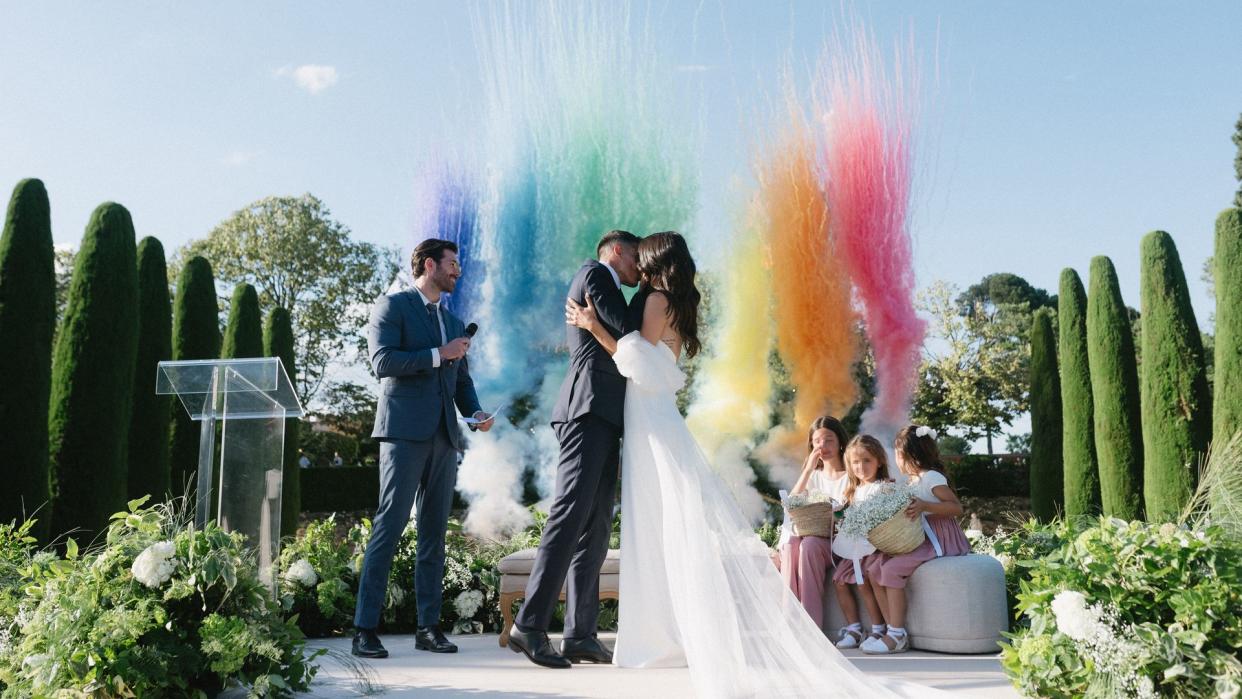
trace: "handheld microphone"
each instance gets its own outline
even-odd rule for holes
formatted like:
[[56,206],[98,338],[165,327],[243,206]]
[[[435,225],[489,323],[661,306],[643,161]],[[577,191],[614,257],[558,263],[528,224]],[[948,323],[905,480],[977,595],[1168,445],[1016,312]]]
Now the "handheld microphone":
[[478,329],[478,324],[473,322],[465,326],[464,333],[467,338],[472,338],[477,333]]

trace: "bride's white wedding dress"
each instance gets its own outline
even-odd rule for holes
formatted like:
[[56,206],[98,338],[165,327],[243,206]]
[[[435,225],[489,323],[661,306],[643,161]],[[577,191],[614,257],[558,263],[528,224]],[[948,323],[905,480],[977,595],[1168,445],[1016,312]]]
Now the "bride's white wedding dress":
[[622,514],[619,629],[613,662],[622,668],[687,667],[699,697],[925,697],[939,692],[864,674],[844,657],[809,617],[781,577],[726,484],[715,474],[677,409],[675,395],[685,381],[671,348],[663,343],[652,345],[636,332],[621,338],[614,358],[619,371],[628,378],[624,410],[625,428],[622,463]]

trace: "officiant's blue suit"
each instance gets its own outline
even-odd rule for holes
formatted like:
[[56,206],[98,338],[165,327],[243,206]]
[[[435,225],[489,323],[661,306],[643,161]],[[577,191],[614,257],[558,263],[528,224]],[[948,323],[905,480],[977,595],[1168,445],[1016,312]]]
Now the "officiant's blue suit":
[[440,617],[447,522],[452,505],[457,472],[458,455],[465,447],[455,412],[470,416],[481,409],[470,374],[468,358],[437,361],[433,350],[465,334],[463,322],[441,306],[429,309],[416,288],[379,297],[373,306],[367,330],[369,357],[381,385],[373,436],[380,442],[380,484],[379,503],[365,556],[354,622],[357,628],[375,629],[385,601],[392,558],[414,505],[417,509],[417,559],[414,578],[419,626],[437,625]]

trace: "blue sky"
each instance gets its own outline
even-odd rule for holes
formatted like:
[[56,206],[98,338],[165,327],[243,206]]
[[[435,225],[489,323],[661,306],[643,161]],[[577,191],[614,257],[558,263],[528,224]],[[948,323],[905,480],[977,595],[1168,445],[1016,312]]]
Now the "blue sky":
[[[470,5],[455,2],[81,3],[2,1],[0,5],[0,185],[7,190],[21,177],[38,176],[49,186],[56,242],[76,244],[94,205],[112,199],[131,208],[140,235],[157,235],[169,250],[208,231],[231,212],[264,195],[314,192],[360,238],[386,244],[410,245],[414,180],[429,150],[473,139],[471,117],[480,102]],[[1117,265],[1127,303],[1138,307],[1138,240],[1151,229],[1166,229],[1178,242],[1202,325],[1212,309],[1198,273],[1212,246],[1213,221],[1235,190],[1230,136],[1242,106],[1242,2],[1189,3],[973,2],[864,3],[850,6],[884,42],[911,30],[922,54],[928,92],[913,224],[920,285],[942,278],[964,287],[990,272],[1011,271],[1053,291],[1061,268],[1072,265],[1085,275],[1090,256],[1107,253]],[[635,4],[633,14],[648,20],[663,63],[695,85],[703,101],[700,229],[726,227],[748,175],[756,112],[770,105],[782,62],[812,64],[842,8],[835,3],[702,1]]]

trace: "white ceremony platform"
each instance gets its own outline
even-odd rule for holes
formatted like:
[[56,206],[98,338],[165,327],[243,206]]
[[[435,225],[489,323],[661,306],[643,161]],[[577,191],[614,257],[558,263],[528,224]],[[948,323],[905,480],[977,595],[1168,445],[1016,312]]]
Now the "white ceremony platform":
[[[374,689],[379,697],[426,697],[430,699],[573,698],[693,698],[693,693],[687,669],[628,670],[582,663],[564,671],[536,667],[520,655],[499,646],[496,634],[451,636],[459,648],[458,654],[440,655],[415,650],[413,636],[382,636],[383,643],[390,653],[390,658],[365,663],[373,670]],[[857,666],[870,673],[884,674],[965,695],[1000,699],[1020,697],[1002,674],[998,655],[957,655],[914,651],[894,656],[868,656],[856,650],[845,652]],[[364,696],[364,692],[350,672],[329,657],[321,657],[321,668],[309,696],[336,699]],[[327,648],[348,654],[350,638],[311,640],[312,648]],[[600,634],[611,647],[614,634]],[[825,688],[824,697],[831,696],[830,688]],[[552,639],[559,647],[559,636]]]

